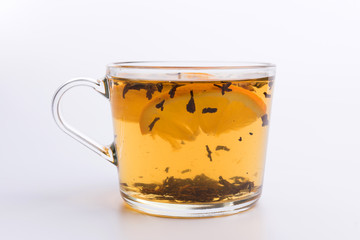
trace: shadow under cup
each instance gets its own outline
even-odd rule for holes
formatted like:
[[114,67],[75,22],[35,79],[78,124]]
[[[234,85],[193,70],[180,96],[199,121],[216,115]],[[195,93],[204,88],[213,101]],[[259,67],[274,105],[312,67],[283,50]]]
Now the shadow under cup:
[[[231,214],[249,209],[260,197],[263,179],[270,111],[275,69],[274,65],[265,63],[211,62],[132,62],[108,64],[106,78],[98,82],[88,79],[76,79],[62,86],[55,95],[53,103],[53,111],[55,120],[64,131],[107,159],[118,167],[121,192],[123,198],[130,206],[145,213],[162,216],[181,217],[205,217]],[[62,94],[72,87],[79,85],[91,86],[110,100],[113,117],[115,142],[109,147],[103,146],[77,132],[62,121],[59,111],[59,104]]]

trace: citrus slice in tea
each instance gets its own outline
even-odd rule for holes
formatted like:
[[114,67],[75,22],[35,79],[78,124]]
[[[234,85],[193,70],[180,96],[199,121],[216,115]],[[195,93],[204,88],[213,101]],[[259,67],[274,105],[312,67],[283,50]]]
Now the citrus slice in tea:
[[121,83],[121,82],[114,85],[114,90],[115,94],[111,94],[111,98],[113,113],[116,118],[120,118],[126,121],[134,122],[138,122],[141,114],[144,108],[154,96],[161,94],[162,91],[170,91],[164,88],[162,84],[158,83],[132,82],[130,80],[129,82]]
[[[120,81],[114,81],[114,86],[117,90],[116,89],[117,94],[111,94],[111,100],[113,109],[114,109],[113,113],[116,118],[121,118],[124,120],[132,122],[138,122],[143,109],[154,96],[158,95],[163,92],[169,92],[170,84],[163,84],[159,82],[135,82],[130,81],[123,83]],[[205,80],[210,78],[213,76],[211,74],[195,72],[182,72],[184,73],[179,73],[178,78],[185,80],[195,79],[198,80]]]
[[247,126],[266,114],[266,106],[263,100],[254,93],[241,87],[233,86],[230,82],[226,83],[213,84],[207,83],[184,83],[182,86],[181,82],[173,87],[174,91],[165,92],[151,100],[145,107],[141,114],[139,123],[142,134],[146,134],[157,135],[169,141],[173,144],[175,140],[185,140],[190,141],[195,139],[200,130],[207,134],[216,135]]

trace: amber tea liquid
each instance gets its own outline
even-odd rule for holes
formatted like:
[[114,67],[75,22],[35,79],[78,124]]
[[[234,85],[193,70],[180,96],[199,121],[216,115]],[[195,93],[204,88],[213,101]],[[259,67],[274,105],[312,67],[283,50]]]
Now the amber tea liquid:
[[110,78],[109,83],[115,133],[115,140],[121,190],[125,197],[168,203],[218,203],[251,198],[259,194],[261,190],[265,156],[272,87],[272,79],[264,78],[233,81],[208,81],[204,79],[197,81],[145,81]]

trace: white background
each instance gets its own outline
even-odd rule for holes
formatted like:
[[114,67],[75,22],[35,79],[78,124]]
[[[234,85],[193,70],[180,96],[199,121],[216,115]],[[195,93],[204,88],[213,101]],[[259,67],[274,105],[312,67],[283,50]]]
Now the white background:
[[[0,239],[230,239],[360,239],[360,128],[359,119],[360,99],[360,1],[356,0],[261,0],[247,1],[145,0],[113,1],[71,0],[53,1],[1,0],[0,5],[0,136]],[[56,88],[69,79],[81,76],[100,78],[105,75],[105,65],[111,62],[133,60],[232,60],[272,62],[278,64],[263,195],[256,207],[249,211],[228,217],[190,220],[158,218],[140,214],[125,208],[119,194],[116,168],[61,132],[53,121],[50,109],[51,98]],[[64,114],[73,125],[103,143],[111,143],[112,126],[108,102],[89,88],[71,90],[64,100]]]

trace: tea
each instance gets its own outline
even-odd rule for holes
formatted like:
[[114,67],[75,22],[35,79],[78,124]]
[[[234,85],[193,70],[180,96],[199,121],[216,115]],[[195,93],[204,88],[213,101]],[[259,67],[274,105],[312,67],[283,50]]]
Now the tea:
[[249,199],[260,194],[261,190],[264,166],[269,116],[273,82],[271,78],[262,78],[231,81],[209,80],[205,73],[185,73],[187,77],[198,77],[197,81],[189,81],[185,79],[177,81],[146,81],[121,78],[109,78],[110,97],[114,122],[115,140],[121,190],[124,197],[133,197],[139,199],[168,203],[218,203],[229,201]]

